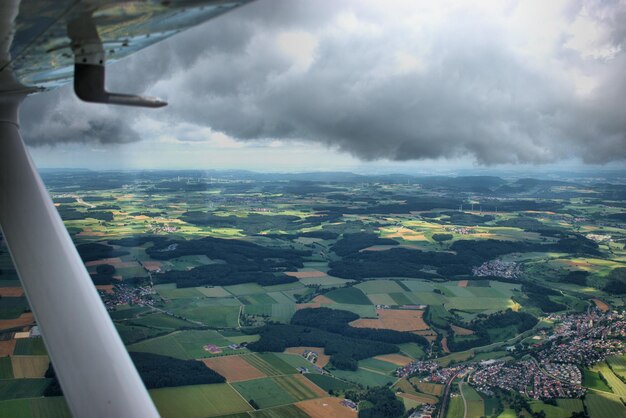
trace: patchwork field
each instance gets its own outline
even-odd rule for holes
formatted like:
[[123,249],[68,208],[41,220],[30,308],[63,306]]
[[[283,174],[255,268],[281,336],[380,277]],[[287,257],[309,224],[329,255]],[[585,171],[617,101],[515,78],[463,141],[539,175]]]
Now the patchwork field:
[[426,382],[422,382],[416,381],[415,384],[420,392],[427,394],[433,395],[438,397],[443,393],[445,386],[441,384],[432,383]]
[[375,359],[381,360],[390,363],[394,364],[399,367],[404,366],[409,363],[413,361],[413,359],[409,357],[399,354],[388,354],[386,355],[376,356]]
[[219,347],[226,347],[231,343],[221,335],[215,331],[206,330],[208,331],[178,331],[168,335],[151,339],[134,344],[128,346],[129,351],[135,351],[146,352],[168,356],[181,359],[192,359],[210,357],[210,353],[202,348],[207,344],[213,344]]
[[590,418],[605,418],[609,417],[622,418],[626,417],[626,408],[619,398],[607,394],[607,395],[600,393],[590,393],[587,394],[584,402],[587,408]]
[[208,417],[239,413],[254,409],[228,384],[213,384],[211,385],[200,385],[158,389],[151,390],[150,394],[159,412],[163,418],[187,418]]
[[326,355],[323,348],[319,347],[310,347],[300,346],[298,347],[290,347],[285,350],[286,353],[301,355],[306,351],[312,351],[318,354],[316,365],[320,367],[325,367],[330,360],[330,356]]
[[256,353],[252,354],[248,354],[241,357],[246,361],[259,370],[269,376],[276,376],[284,374],[293,374],[297,373],[296,369],[272,353]]
[[201,360],[203,363],[226,378],[228,382],[233,382],[242,381],[266,377],[266,375],[254,367],[240,356],[224,356]]
[[334,397],[325,397],[323,398],[315,399],[304,401],[297,403],[297,407],[301,409],[312,418],[327,418],[331,417],[336,418],[357,418],[357,412],[340,404],[342,399]]
[[350,323],[353,327],[362,328],[389,329],[398,331],[407,332],[425,330],[429,328],[428,324],[425,323],[423,319],[423,311],[417,310],[404,310],[378,309],[376,311],[378,318],[376,319],[359,319]]
[[31,356],[16,356],[11,357],[12,370],[15,378],[43,378],[50,362],[47,355]]
[[[399,396],[409,408],[423,402],[436,403],[443,392],[443,385],[394,378],[393,371],[415,359],[434,359],[441,365],[516,356],[503,350],[518,333],[517,325],[491,326],[485,330],[491,341],[503,341],[502,347],[473,348],[466,344],[484,334],[476,319],[510,308],[543,319],[554,310],[549,301],[583,313],[591,306],[604,310],[626,306],[624,296],[607,290],[626,283],[618,269],[626,263],[623,182],[613,185],[589,178],[579,186],[572,177],[553,184],[551,179],[514,179],[494,177],[379,177],[344,180],[345,174],[299,174],[292,178],[259,173],[177,172],[79,172],[45,174],[57,207],[95,280],[114,280],[111,284],[99,285],[120,334],[129,350],[199,360],[227,378],[227,384],[166,388],[150,391],[164,417],[202,417],[220,415],[242,418],[356,417],[356,413],[340,405],[340,397],[328,397],[328,390],[340,396],[349,388],[392,385],[405,391]],[[42,398],[48,359],[41,338],[12,339],[14,331],[28,331],[34,321],[7,252],[0,246],[0,329],[5,331],[0,338],[0,417],[67,417],[64,400]],[[315,334],[315,323],[307,337],[294,342],[318,347],[289,347],[264,340],[275,323],[289,324],[297,309],[326,307],[353,312],[360,317],[350,325],[360,328],[364,339],[352,348],[365,347],[376,339],[362,328],[416,333],[438,343],[431,348],[413,343],[399,344],[399,353],[357,358],[358,370],[338,370],[321,347],[329,343]],[[591,417],[624,417],[626,356],[616,356],[584,372],[584,381],[591,389],[585,401]],[[469,385],[460,384],[468,403],[466,412],[460,396],[452,399],[447,416],[471,418],[489,414],[498,402],[483,400]],[[532,410],[553,418],[565,418],[582,409],[581,400],[557,400],[557,406],[531,401]],[[545,304],[538,303],[530,283],[558,290]],[[308,349],[319,352],[317,366],[328,368],[332,375],[320,375],[301,354]],[[515,283],[509,283],[496,261],[517,263]],[[341,355],[331,341],[325,352]],[[247,348],[227,348],[232,344],[256,343]],[[300,375],[296,369],[305,367],[312,372]],[[110,277],[96,277],[103,270],[111,272]],[[262,352],[276,347],[284,353]],[[523,344],[535,342],[530,334]],[[516,415],[510,409],[503,416]],[[445,355],[447,348],[458,351]]]
[[252,405],[257,405],[258,409],[262,409],[282,405],[290,404],[299,400],[290,393],[285,390],[287,383],[283,381],[281,386],[276,379],[270,378],[259,379],[233,383],[233,387]]

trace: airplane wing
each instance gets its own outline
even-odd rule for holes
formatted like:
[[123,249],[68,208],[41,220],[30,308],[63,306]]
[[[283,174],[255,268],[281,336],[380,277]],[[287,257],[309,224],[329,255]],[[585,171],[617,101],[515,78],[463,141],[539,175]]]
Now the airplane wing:
[[106,65],[192,26],[244,4],[251,0],[174,0],[170,1],[60,0],[3,0],[0,4],[0,225],[16,268],[72,414],[76,417],[158,417],[157,412],[56,210],[20,136],[18,114],[20,103],[26,95],[54,88],[72,81],[79,97],[88,101],[150,107],[165,105],[159,99],[107,92],[103,85]]

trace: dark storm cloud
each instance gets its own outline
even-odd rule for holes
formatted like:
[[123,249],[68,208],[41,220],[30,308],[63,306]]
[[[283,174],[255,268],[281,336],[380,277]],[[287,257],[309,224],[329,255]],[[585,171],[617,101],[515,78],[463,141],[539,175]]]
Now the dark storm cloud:
[[[262,0],[140,53],[111,67],[111,88],[128,91],[146,90],[165,97],[171,104],[166,110],[156,113],[79,106],[67,91],[58,92],[56,100],[35,97],[28,103],[29,115],[44,115],[41,129],[26,129],[32,144],[75,141],[125,142],[138,140],[142,129],[136,118],[140,114],[174,124],[191,123],[220,131],[239,140],[294,139],[321,142],[367,160],[384,158],[399,160],[471,156],[481,163],[541,163],[577,157],[587,162],[602,163],[626,158],[626,98],[624,28],[619,17],[626,13],[623,2],[572,2],[563,7],[562,16],[572,22],[584,11],[606,32],[601,44],[615,49],[610,54],[594,59],[567,44],[573,35],[565,34],[552,47],[550,59],[538,59],[535,55],[521,53],[504,26],[481,10],[469,8],[451,12],[443,23],[427,19],[412,26],[403,21],[403,15],[374,2],[343,1],[330,3]],[[577,92],[571,74],[563,73],[571,68],[596,81],[592,91],[582,95]],[[77,124],[76,115],[85,120]]]

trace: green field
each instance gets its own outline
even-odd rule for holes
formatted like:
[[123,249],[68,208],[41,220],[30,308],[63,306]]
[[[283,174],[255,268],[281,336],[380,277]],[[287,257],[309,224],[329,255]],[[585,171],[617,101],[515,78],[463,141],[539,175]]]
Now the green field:
[[332,391],[342,391],[354,387],[352,383],[337,379],[327,375],[315,374],[310,373],[305,375],[305,377],[327,392]]
[[371,305],[371,301],[367,297],[361,290],[355,287],[346,287],[333,290],[324,295],[337,303],[343,304],[364,305]]
[[0,400],[4,400],[24,398],[33,398],[42,396],[45,389],[50,383],[50,379],[14,379],[10,380],[0,380]]
[[608,392],[612,392],[611,388],[605,383],[600,378],[599,374],[595,371],[584,369],[583,372],[583,383],[582,381],[583,386],[596,390]]
[[449,399],[448,408],[446,412],[446,418],[463,418],[465,412],[463,399],[459,396],[454,396]]
[[362,360],[358,362],[358,367],[364,369],[385,374],[390,374],[394,372],[398,367],[397,365],[384,361],[373,358]]
[[156,389],[150,391],[150,394],[159,412],[163,418],[186,418],[209,417],[237,413],[252,410],[249,404],[228,384],[213,384],[211,385],[201,385]]
[[252,354],[249,354],[242,357],[249,363],[264,373],[269,376],[276,376],[284,374],[294,374],[298,372],[294,367],[280,358],[276,354],[270,353],[256,353]]
[[229,341],[216,331],[207,330],[205,331],[180,331],[168,335],[147,340],[128,346],[129,351],[147,352],[157,354],[164,355],[181,359],[192,359],[210,357],[210,353],[203,349],[203,346],[207,344],[213,344],[219,347],[224,347],[230,345]]
[[119,305],[116,311],[109,312],[110,317],[114,320],[121,320],[134,318],[139,315],[145,313],[152,311],[152,308],[143,306],[141,307],[130,307],[126,306],[120,308]]
[[48,355],[44,344],[43,339],[38,337],[39,338],[28,338],[18,339],[14,351],[13,355]]
[[626,384],[623,383],[621,379],[615,375],[605,362],[601,362],[593,366],[592,370],[602,374],[606,380],[609,386],[615,394],[621,397],[626,397]]
[[316,373],[312,367],[312,364],[306,360],[303,356],[295,354],[275,353],[274,355],[280,359],[287,363],[291,366],[295,368],[304,367],[308,368],[311,373]]
[[320,396],[310,387],[306,384],[307,379],[297,373],[296,375],[290,375],[277,377],[273,379],[284,391],[299,401],[316,398]]
[[362,385],[366,387],[381,386],[395,381],[396,379],[393,377],[378,373],[362,369],[358,369],[357,371],[335,370],[331,373],[338,378]]
[[232,385],[248,402],[252,401],[258,405],[259,409],[268,408],[281,405],[284,405],[296,402],[296,398],[286,391],[284,387],[278,384],[276,380],[272,378],[262,378],[258,379],[233,383]]
[[156,313],[154,314],[146,315],[128,322],[129,324],[155,328],[159,328],[167,330],[174,330],[187,327],[188,328],[198,327],[199,325],[186,321],[161,313]]
[[206,296],[201,292],[196,289],[198,288],[177,288],[175,283],[168,283],[155,286],[155,290],[164,298],[168,299],[191,298],[197,298]]
[[396,282],[392,280],[379,279],[377,280],[371,280],[365,281],[354,286],[355,287],[360,289],[367,295],[382,293],[388,293],[403,292],[405,289]]
[[13,377],[13,370],[12,366],[11,359],[10,357],[1,357],[0,360],[0,379],[12,379]]
[[462,389],[463,394],[467,403],[467,418],[479,418],[485,415],[485,411],[484,403],[483,399],[475,389],[465,383],[461,383]]
[[0,300],[0,319],[13,319],[18,317],[28,309],[28,305],[27,301],[25,297],[2,297]]
[[[233,328],[238,326],[239,313],[240,309],[235,299],[177,299],[178,305],[168,309],[170,312],[187,320],[196,321],[212,328]],[[227,303],[228,305],[220,305],[220,303]]]
[[152,338],[158,335],[163,334],[168,332],[167,330],[159,329],[149,328],[142,326],[137,326],[127,325],[123,323],[115,322],[115,326],[122,339],[125,344],[132,344],[145,339]]
[[547,417],[553,418],[568,418],[575,412],[579,412],[583,410],[583,404],[581,400],[577,399],[557,399],[557,406],[549,405],[539,401],[531,401],[530,405],[532,412],[537,412],[544,411]]
[[48,397],[44,398],[19,399],[4,401],[0,401],[0,418],[71,418],[71,414],[63,397]]
[[622,378],[626,379],[626,354],[619,356],[612,356],[607,358],[607,361],[614,373]]
[[256,411],[251,412],[250,415],[254,418],[310,418],[308,414],[305,413],[300,409],[294,405],[286,405],[278,407]]
[[418,344],[410,343],[405,343],[403,344],[399,344],[399,347],[402,353],[403,353],[414,359],[422,359],[425,355],[425,353],[422,347],[417,345]]
[[626,417],[626,408],[619,398],[606,394],[608,395],[597,393],[588,393],[585,398],[584,402],[587,407],[590,418],[622,418]]

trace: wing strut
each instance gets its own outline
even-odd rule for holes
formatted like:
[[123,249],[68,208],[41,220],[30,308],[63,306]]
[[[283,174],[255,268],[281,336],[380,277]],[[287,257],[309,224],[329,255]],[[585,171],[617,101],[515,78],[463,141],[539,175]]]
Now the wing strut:
[[122,342],[30,157],[20,135],[17,114],[23,95],[0,94],[0,225],[25,292],[42,333],[45,344],[71,411],[74,417],[101,417],[150,418],[159,416]]
[[72,42],[72,48],[75,57],[74,88],[76,95],[81,99],[88,102],[155,108],[166,106],[166,102],[154,97],[115,93],[108,92],[105,88],[106,58],[103,46],[94,21],[91,12],[84,12],[68,23],[68,34]]

